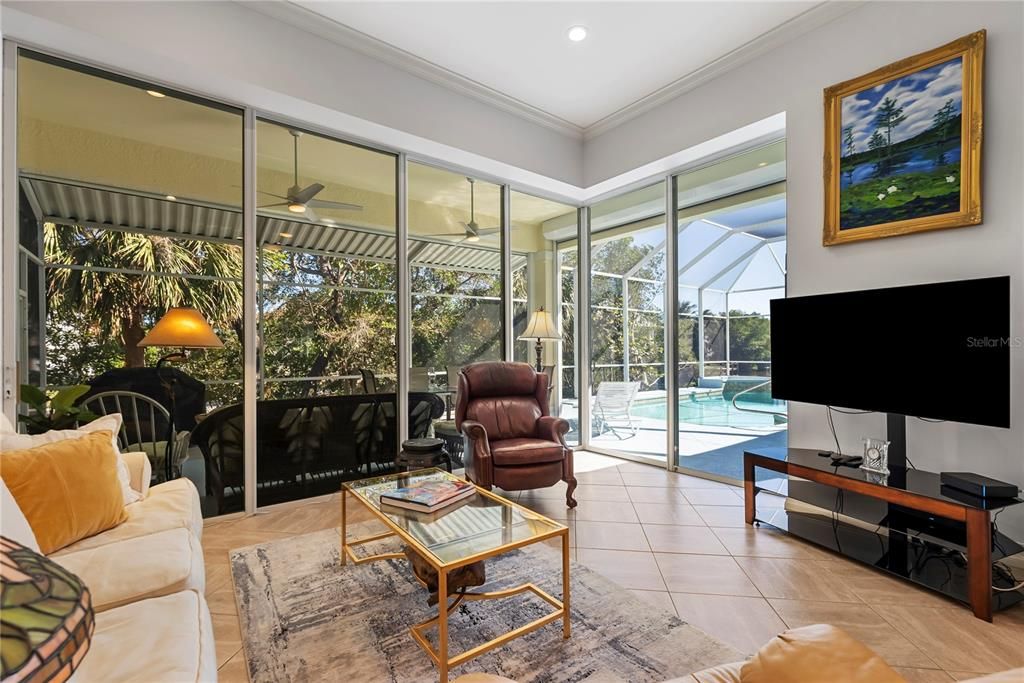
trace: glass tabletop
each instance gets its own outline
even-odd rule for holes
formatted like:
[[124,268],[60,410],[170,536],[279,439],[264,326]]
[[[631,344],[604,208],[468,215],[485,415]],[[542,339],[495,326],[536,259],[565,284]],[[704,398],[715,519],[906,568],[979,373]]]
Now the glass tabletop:
[[344,483],[344,487],[379,514],[407,534],[418,546],[421,553],[431,555],[443,565],[454,564],[471,557],[489,553],[497,554],[504,547],[530,540],[561,530],[563,526],[529,510],[514,505],[496,496],[487,495],[478,491],[469,497],[432,513],[426,513],[380,505],[380,497],[382,493],[431,481],[461,480],[455,476],[439,469],[432,468],[412,472],[387,475]]

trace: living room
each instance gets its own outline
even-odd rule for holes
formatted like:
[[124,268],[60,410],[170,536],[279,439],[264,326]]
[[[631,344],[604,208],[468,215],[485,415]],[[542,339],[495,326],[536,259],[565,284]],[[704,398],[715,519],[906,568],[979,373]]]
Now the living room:
[[[3,302],[3,535],[6,596],[26,580],[61,583],[61,620],[12,617],[20,635],[4,638],[4,680],[284,680],[910,680],[1022,680],[1024,543],[1021,331],[1024,317],[1022,2],[259,3],[3,2]],[[396,489],[424,487],[470,497],[417,513],[384,503]]]

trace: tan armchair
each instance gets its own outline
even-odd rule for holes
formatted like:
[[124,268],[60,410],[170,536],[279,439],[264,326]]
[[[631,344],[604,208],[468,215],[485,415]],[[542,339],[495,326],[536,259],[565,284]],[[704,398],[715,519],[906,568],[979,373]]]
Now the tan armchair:
[[578,505],[572,495],[577,485],[573,472],[572,450],[566,445],[564,436],[570,427],[565,419],[549,416],[548,377],[525,363],[485,362],[464,366],[459,373],[455,420],[457,427],[467,438],[466,475],[474,484],[489,489],[493,486],[512,491],[550,487],[560,481],[567,482],[566,501],[569,508]]

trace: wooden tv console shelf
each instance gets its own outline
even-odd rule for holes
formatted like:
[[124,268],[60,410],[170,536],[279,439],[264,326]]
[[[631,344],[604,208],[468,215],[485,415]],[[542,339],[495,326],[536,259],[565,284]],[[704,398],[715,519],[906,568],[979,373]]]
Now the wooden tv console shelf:
[[760,490],[755,481],[757,467],[888,502],[888,512],[872,532],[873,521],[858,526],[815,514],[787,510],[783,520],[769,522],[775,526],[861,562],[889,572],[969,604],[975,616],[991,622],[993,612],[1024,600],[1024,591],[994,591],[992,561],[1024,550],[1021,546],[993,529],[991,511],[1024,502],[1019,498],[979,499],[943,486],[938,473],[896,467],[887,477],[859,469],[832,465],[831,460],[810,449],[766,448],[744,452],[745,523],[763,523],[757,519],[756,496]]

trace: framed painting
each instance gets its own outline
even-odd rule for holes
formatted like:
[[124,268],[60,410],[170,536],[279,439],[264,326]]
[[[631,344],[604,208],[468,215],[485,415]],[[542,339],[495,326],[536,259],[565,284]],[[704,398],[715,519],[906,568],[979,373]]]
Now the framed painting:
[[982,222],[981,181],[983,61],[986,35],[983,29],[931,51],[896,62],[863,76],[830,87],[824,90],[825,130],[824,178],[825,192],[824,246],[939,229],[974,225]]

